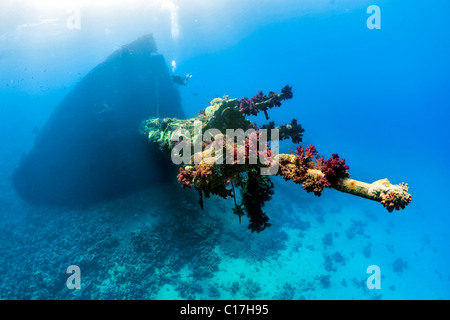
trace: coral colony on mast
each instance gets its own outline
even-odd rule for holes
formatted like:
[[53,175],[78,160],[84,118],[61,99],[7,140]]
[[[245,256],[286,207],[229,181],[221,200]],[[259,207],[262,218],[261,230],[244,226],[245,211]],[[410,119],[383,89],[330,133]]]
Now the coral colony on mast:
[[[279,94],[272,92],[265,96],[261,90],[254,98],[230,99],[226,96],[212,100],[209,107],[201,111],[196,118],[182,120],[174,118],[151,118],[146,121],[141,132],[148,137],[149,141],[158,145],[161,150],[172,154],[172,160],[177,164],[181,164],[178,176],[179,183],[185,188],[195,188],[199,193],[199,203],[203,209],[203,196],[209,198],[211,194],[224,198],[233,197],[235,202],[234,213],[241,217],[246,213],[250,220],[249,229],[259,232],[270,226],[269,219],[262,209],[265,202],[270,200],[274,192],[274,185],[269,175],[276,175],[300,185],[308,192],[312,192],[319,197],[325,188],[330,188],[380,202],[390,212],[404,208],[412,201],[406,184],[393,185],[386,179],[368,183],[350,179],[349,168],[344,159],[335,154],[327,159],[319,155],[316,147],[311,145],[305,148],[299,145],[294,152],[283,154],[278,153],[278,140],[290,139],[295,144],[302,142],[304,128],[294,119],[288,124],[277,126],[272,121],[260,127],[246,117],[263,112],[268,121],[268,110],[274,107],[280,107],[282,101],[293,97],[292,88],[286,85]],[[239,204],[236,193],[236,188],[240,188],[241,194]],[[223,148],[226,150],[225,164],[223,160]]]

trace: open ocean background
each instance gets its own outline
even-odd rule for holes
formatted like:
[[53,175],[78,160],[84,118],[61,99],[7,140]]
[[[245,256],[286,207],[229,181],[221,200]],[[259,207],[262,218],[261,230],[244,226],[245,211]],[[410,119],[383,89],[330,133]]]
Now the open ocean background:
[[[449,2],[444,0],[422,2],[406,1],[285,0],[275,1],[98,1],[23,1],[1,0],[0,9],[0,299],[450,299],[449,203],[450,37],[448,22]],[[275,198],[264,207],[273,226],[260,233],[250,233],[246,217],[241,225],[232,211],[232,200],[205,199],[205,210],[201,211],[196,203],[196,193],[180,188],[176,195],[156,185],[142,192],[80,210],[71,210],[29,205],[18,196],[12,185],[12,175],[22,156],[32,148],[36,129],[44,125],[55,107],[78,81],[119,47],[147,33],[153,33],[159,53],[164,55],[168,68],[175,59],[178,73],[194,75],[186,87],[179,88],[186,117],[193,117],[213,99],[227,94],[232,98],[250,97],[259,92],[279,91],[286,83],[293,87],[294,97],[270,113],[272,120],[283,124],[295,117],[305,129],[303,145],[313,144],[325,157],[335,153],[346,159],[351,177],[366,182],[387,178],[393,183],[408,182],[413,201],[405,210],[389,213],[378,203],[326,189],[320,198],[305,192],[297,185],[276,179]],[[81,290],[68,290],[66,269],[70,264],[81,267]],[[366,25],[369,5],[378,5],[381,10],[381,30],[369,30]],[[366,268],[377,264],[381,271],[381,289],[368,290]],[[80,29],[68,29],[66,23],[74,6],[80,9]]]

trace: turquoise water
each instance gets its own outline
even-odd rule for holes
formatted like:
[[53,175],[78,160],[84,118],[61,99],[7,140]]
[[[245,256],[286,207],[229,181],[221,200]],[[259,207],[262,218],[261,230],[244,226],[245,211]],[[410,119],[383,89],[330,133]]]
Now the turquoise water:
[[[448,214],[447,182],[450,177],[448,157],[450,89],[449,34],[445,19],[450,5],[444,0],[421,3],[406,1],[334,1],[222,1],[149,1],[113,2],[109,5],[45,1],[32,5],[25,1],[3,1],[0,5],[0,200],[0,299],[446,299],[450,297]],[[19,196],[12,184],[13,173],[24,155],[32,150],[37,132],[44,126],[58,103],[95,67],[122,46],[149,32],[153,34],[159,53],[163,55],[170,73],[172,60],[176,62],[176,73],[193,75],[186,86],[177,86],[185,115],[192,118],[213,99],[227,95],[232,98],[251,97],[259,91],[279,91],[286,83],[293,87],[294,97],[269,113],[275,123],[287,123],[295,116],[305,129],[302,145],[314,144],[321,155],[337,153],[346,159],[351,177],[366,182],[387,178],[393,183],[408,182],[413,201],[405,210],[389,213],[378,203],[326,189],[320,198],[306,192],[298,185],[274,177],[275,195],[264,207],[273,225],[260,233],[251,233],[246,216],[241,221],[232,213],[233,201],[213,198],[206,199],[203,212],[197,204],[197,193],[176,186],[176,176],[168,176],[168,185],[151,184],[148,188],[81,208],[64,208],[30,204]],[[81,290],[68,290],[66,268],[77,264],[81,270]],[[367,270],[372,264],[380,267],[382,289],[367,289]],[[366,22],[370,15],[366,11],[371,4],[381,9],[381,29],[368,29]],[[69,20],[73,14],[79,14],[79,20]]]

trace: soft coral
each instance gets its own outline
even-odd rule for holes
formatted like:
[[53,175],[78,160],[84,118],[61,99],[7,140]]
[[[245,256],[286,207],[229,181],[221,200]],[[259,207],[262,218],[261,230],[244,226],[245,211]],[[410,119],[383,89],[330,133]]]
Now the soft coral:
[[326,179],[330,185],[334,185],[338,180],[349,177],[349,173],[348,172],[349,166],[345,164],[345,159],[340,159],[338,154],[333,154],[330,158],[326,160],[320,170],[324,173]]

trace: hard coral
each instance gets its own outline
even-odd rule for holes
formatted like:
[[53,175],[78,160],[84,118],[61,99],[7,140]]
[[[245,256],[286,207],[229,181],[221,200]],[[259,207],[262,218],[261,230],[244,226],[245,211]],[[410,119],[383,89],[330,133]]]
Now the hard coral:
[[381,204],[390,212],[397,210],[403,209],[409,204],[411,200],[411,196],[409,195],[405,197],[403,194],[395,192],[396,191],[390,191],[384,195],[382,199]]
[[320,176],[308,174],[305,176],[305,180],[302,185],[302,188],[308,192],[308,193],[313,191],[316,196],[320,196],[324,188],[324,184]]
[[285,181],[292,180],[297,174],[297,170],[296,166],[290,163],[287,159],[283,157],[284,158],[280,158],[279,165],[280,170],[280,174],[283,178]]

